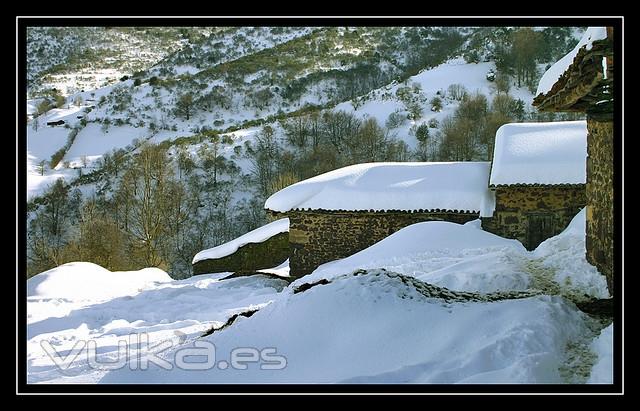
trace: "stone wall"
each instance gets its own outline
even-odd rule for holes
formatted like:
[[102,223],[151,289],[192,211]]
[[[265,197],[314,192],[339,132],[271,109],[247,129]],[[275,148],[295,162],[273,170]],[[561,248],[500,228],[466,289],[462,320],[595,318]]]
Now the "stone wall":
[[601,273],[606,276],[610,292],[613,296],[614,252],[613,242],[614,238],[613,175],[613,121],[596,121],[589,116],[587,123],[588,135],[587,185],[587,196],[588,197],[586,235],[587,260],[598,268]]
[[292,211],[285,213],[290,219],[290,270],[292,276],[300,276],[308,274],[323,263],[346,257],[364,249],[385,238],[397,231],[409,225],[426,221],[447,221],[462,223],[478,218],[478,213],[454,213],[440,212],[436,213],[420,212],[359,212]]
[[220,258],[203,260],[196,262],[193,266],[194,275],[201,274],[224,272],[251,271],[262,269],[275,267],[279,265],[289,258],[289,233],[285,232],[276,235],[260,243],[248,243],[241,247],[233,254]]
[[575,186],[496,186],[496,207],[492,218],[482,218],[482,226],[485,230],[506,238],[518,239],[529,251],[537,246],[538,239],[532,243],[532,238],[529,228],[530,223],[541,216],[548,216],[551,226],[546,238],[558,234],[564,230],[573,218],[586,204],[586,190],[584,185]]

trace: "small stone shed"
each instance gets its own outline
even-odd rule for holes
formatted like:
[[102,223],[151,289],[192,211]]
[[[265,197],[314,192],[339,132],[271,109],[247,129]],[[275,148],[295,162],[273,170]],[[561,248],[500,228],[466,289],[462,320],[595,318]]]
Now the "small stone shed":
[[265,204],[266,210],[274,216],[289,217],[290,275],[297,277],[308,274],[323,263],[346,257],[366,248],[409,225],[426,221],[444,221],[463,223],[477,218],[493,208],[493,194],[487,187],[490,168],[490,162],[407,163],[371,163],[359,164],[338,169],[289,186],[270,197]]
[[502,126],[497,132],[492,166],[488,187],[495,193],[495,208],[492,217],[482,217],[482,228],[506,238],[518,239],[528,250],[533,250],[543,241],[562,232],[568,225],[574,216],[586,205],[586,161],[587,129],[585,121],[572,121],[568,122],[536,123],[513,123]]
[[194,275],[212,273],[248,271],[255,271],[279,266],[289,258],[289,220],[285,218],[270,223],[237,238],[229,242],[210,249],[204,250],[195,255],[192,263]]
[[586,229],[586,257],[607,279],[609,290],[613,296],[614,256],[614,102],[614,32],[612,27],[590,27],[574,49],[551,67],[542,77],[533,103],[540,111],[575,112],[582,112],[587,114],[587,138],[586,193],[587,204]]

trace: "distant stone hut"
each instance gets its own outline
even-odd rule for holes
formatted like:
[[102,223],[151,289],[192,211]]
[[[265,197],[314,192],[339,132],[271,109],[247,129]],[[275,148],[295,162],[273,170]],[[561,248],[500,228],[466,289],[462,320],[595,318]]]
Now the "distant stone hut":
[[341,168],[292,185],[271,196],[264,205],[267,211],[276,217],[285,216],[289,218],[290,275],[297,277],[310,273],[321,264],[349,256],[370,246],[409,225],[426,221],[447,221],[457,223],[464,223],[477,218],[493,208],[493,195],[487,188],[490,166],[489,162],[460,162],[456,163],[368,163]]
[[528,250],[533,250],[544,240],[560,233],[567,227],[571,220],[586,204],[586,123],[582,121],[541,123],[515,123],[502,126],[497,132],[492,167],[488,186],[495,194],[495,209],[492,216],[482,218],[482,228],[506,238],[518,239]]
[[277,267],[286,261],[289,257],[289,222],[286,218],[275,221],[219,246],[199,252],[192,261],[194,275],[202,274],[228,272],[254,272],[259,270]]
[[613,28],[589,28],[575,49],[549,69],[542,78],[533,104],[541,111],[578,112],[586,112],[588,133],[587,137],[586,194],[587,203],[586,232],[586,257],[607,279],[609,290],[613,296],[614,256],[614,187],[613,151],[614,125],[614,91]]

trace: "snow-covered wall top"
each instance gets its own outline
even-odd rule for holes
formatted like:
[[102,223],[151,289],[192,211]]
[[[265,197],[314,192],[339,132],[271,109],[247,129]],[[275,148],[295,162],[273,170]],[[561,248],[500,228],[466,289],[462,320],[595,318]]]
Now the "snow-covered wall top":
[[490,162],[405,162],[401,163],[364,163],[338,169],[294,184],[272,195],[265,203],[265,208],[273,211],[284,212],[294,209],[335,210],[361,211],[366,210],[384,211],[393,210],[455,210],[486,213],[490,213],[494,205],[493,195],[488,189]]
[[536,96],[543,94],[547,94],[562,75],[569,67],[572,63],[579,50],[585,45],[588,51],[591,49],[593,41],[605,39],[607,36],[606,27],[589,27],[585,32],[581,39],[574,49],[558,61],[545,72],[540,81],[536,92]]
[[238,250],[238,248],[250,243],[258,243],[263,242],[280,233],[289,231],[289,218],[284,218],[272,222],[247,233],[231,241],[215,247],[201,251],[193,257],[192,265],[201,260],[221,258],[232,254]]
[[531,184],[584,184],[586,180],[587,134],[586,121],[571,121],[567,122],[529,123],[516,123],[506,124],[499,128],[496,134],[493,163],[490,181],[490,185]]

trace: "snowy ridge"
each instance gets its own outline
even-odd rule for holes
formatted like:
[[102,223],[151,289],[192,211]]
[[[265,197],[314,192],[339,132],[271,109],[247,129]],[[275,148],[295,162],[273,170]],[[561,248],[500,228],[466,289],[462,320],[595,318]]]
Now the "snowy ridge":
[[496,133],[494,156],[490,180],[490,185],[531,184],[541,184],[545,185],[562,184],[586,184],[587,130],[586,121],[570,121],[568,122],[531,123],[512,123],[501,126]]
[[581,39],[574,49],[553,65],[545,72],[540,81],[535,95],[546,94],[551,90],[553,86],[569,67],[572,63],[579,50],[583,47],[590,51],[593,41],[605,39],[607,35],[606,27],[589,27],[585,32]]
[[359,164],[345,167],[297,183],[287,187],[268,198],[265,204],[265,208],[273,211],[284,212],[295,209],[364,211],[369,210],[381,211],[400,210],[453,210],[473,212],[490,213],[494,205],[494,198],[487,185],[490,163],[486,162],[408,162],[404,163],[383,162]]
[[249,232],[233,240],[213,248],[208,249],[201,251],[194,256],[192,264],[202,260],[221,258],[232,254],[238,250],[238,248],[250,243],[258,243],[263,242],[277,234],[289,231],[289,218],[283,218],[270,223]]

